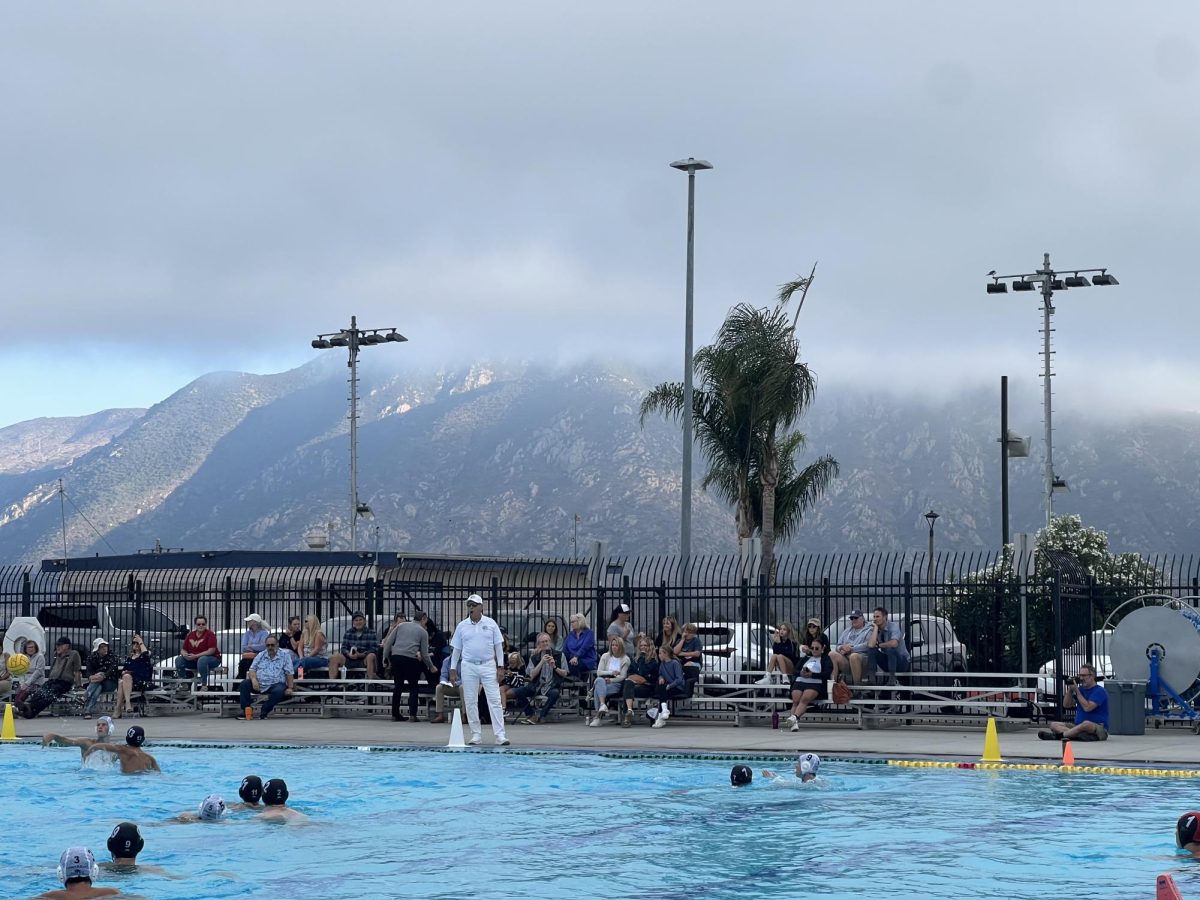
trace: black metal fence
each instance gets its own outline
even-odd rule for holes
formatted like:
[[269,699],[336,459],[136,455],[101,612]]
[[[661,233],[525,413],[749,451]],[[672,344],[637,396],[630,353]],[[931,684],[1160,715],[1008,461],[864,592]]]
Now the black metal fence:
[[1184,598],[1200,595],[1200,557],[1144,556],[1140,581],[1115,587],[1101,584],[1062,560],[1040,561],[1036,576],[1021,584],[995,553],[942,553],[931,561],[922,554],[843,554],[780,556],[773,582],[755,576],[738,556],[694,557],[686,573],[674,556],[615,557],[603,560],[405,560],[380,568],[367,559],[360,567],[282,566],[250,569],[166,569],[159,571],[46,571],[20,566],[0,567],[0,623],[28,615],[85,647],[106,629],[119,639],[134,631],[153,633],[156,656],[172,656],[195,615],[204,614],[217,632],[241,632],[244,617],[254,611],[278,629],[292,616],[317,615],[335,640],[352,613],[361,609],[381,634],[394,613],[425,610],[442,630],[449,631],[464,614],[463,599],[472,592],[482,595],[491,614],[518,644],[552,618],[564,629],[572,613],[582,613],[601,635],[618,603],[632,607],[634,627],[654,636],[667,615],[683,622],[776,624],[785,620],[801,629],[808,619],[817,618],[825,627],[845,620],[851,610],[884,607],[895,618],[910,624],[927,616],[947,621],[966,649],[967,669],[980,672],[1034,671],[1052,659],[1059,673],[1079,663],[1070,654],[1093,654],[1092,634],[1125,599],[1149,592]]

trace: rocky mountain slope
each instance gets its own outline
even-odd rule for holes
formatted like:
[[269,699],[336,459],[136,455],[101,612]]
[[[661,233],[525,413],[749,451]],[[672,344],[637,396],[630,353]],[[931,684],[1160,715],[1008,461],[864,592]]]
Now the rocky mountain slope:
[[[613,553],[673,553],[678,543],[680,429],[658,417],[639,427],[637,407],[654,378],[631,369],[594,364],[554,370],[519,364],[417,372],[370,357],[360,366],[359,491],[375,518],[359,518],[359,547],[421,552],[570,556],[577,514],[580,553],[595,539],[606,540]],[[330,529],[336,547],[348,547],[349,469],[346,367],[330,355],[294,371],[268,376],[222,373],[203,377],[146,411],[112,410],[79,419],[41,419],[0,430],[0,563],[30,562],[63,553],[57,479],[65,481],[69,554],[128,552],[150,547],[299,549],[308,531]],[[926,546],[925,510],[938,510],[937,548],[990,549],[1000,542],[996,399],[981,392],[938,403],[866,393],[824,392],[804,423],[811,454],[834,453],[843,473],[785,552],[919,550]],[[1056,462],[1073,487],[1055,506],[1109,532],[1115,549],[1191,553],[1198,541],[1200,416],[1178,414],[1108,422],[1056,415]],[[693,552],[733,552],[732,513],[712,497],[698,492],[694,505]],[[1033,458],[1011,462],[1012,530],[1034,531],[1040,523],[1040,462]],[[1037,411],[1023,429],[1036,433]]]

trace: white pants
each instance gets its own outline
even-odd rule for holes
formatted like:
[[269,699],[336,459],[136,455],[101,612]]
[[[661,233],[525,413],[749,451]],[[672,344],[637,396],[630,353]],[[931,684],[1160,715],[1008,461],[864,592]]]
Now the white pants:
[[478,694],[481,685],[487,698],[494,736],[498,740],[506,739],[503,709],[497,677],[497,669],[494,662],[476,663],[461,659],[460,666],[462,685],[462,703],[465,708],[470,730],[473,737],[481,737],[481,727],[478,706]]

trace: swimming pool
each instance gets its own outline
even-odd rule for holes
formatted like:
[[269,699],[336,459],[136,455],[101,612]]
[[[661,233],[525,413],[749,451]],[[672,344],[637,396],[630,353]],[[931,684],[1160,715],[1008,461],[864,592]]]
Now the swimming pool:
[[[632,758],[577,752],[367,751],[341,748],[153,747],[164,774],[127,777],[108,767],[81,768],[78,750],[0,745],[6,839],[0,842],[0,896],[31,896],[53,887],[58,854],[69,844],[87,844],[102,861],[108,832],[122,818],[140,823],[147,844],[140,861],[162,866],[178,880],[146,875],[101,878],[100,882],[153,898],[308,896],[331,898],[372,896],[604,898],[776,898],[805,895],[963,898],[1121,897],[1152,896],[1155,875],[1171,871],[1185,896],[1200,896],[1200,865],[1173,853],[1173,825],[1178,814],[1200,806],[1200,786],[1190,780],[1035,772],[908,769],[828,759],[814,786],[768,784],[756,776],[746,789],[728,786],[729,759]],[[232,804],[243,774],[286,778],[293,806],[309,816],[304,825],[273,825],[237,812],[221,823],[152,827],[218,791]]]

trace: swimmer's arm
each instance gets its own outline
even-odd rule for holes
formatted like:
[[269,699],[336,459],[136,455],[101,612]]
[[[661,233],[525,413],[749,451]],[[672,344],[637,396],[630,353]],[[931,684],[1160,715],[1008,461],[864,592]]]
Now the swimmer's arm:
[[764,778],[771,779],[778,777],[777,774],[769,770],[762,770],[760,773],[760,777]]
[[73,738],[61,736],[53,733],[47,733],[42,739],[42,746],[69,746],[78,747],[83,750],[89,747],[94,741],[93,739],[83,738]]

